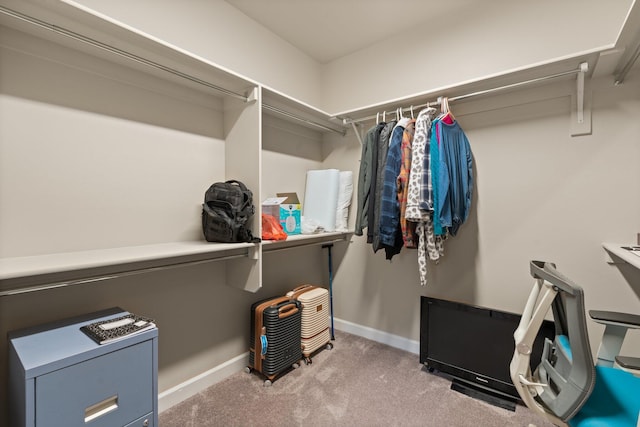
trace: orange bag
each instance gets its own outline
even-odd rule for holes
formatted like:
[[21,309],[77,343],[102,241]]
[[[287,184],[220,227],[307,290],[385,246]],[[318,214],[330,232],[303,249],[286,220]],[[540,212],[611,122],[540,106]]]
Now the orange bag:
[[274,216],[262,213],[262,240],[286,240],[287,236],[283,228],[279,222]]

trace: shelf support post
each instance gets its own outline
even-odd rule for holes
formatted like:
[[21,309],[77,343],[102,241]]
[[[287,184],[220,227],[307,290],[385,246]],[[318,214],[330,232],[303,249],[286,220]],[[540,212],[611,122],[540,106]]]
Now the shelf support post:
[[335,340],[334,325],[333,295],[333,274],[332,251],[333,243],[329,243],[322,245],[322,248],[326,248],[328,251],[328,264],[329,282],[330,314],[330,324],[331,340]]
[[577,77],[577,87],[576,91],[577,97],[577,119],[578,123],[584,123],[584,84],[585,74],[588,69],[588,63],[580,63],[580,70]]
[[591,94],[590,81],[585,77],[588,70],[588,63],[583,61],[580,65],[576,81],[576,88],[575,95],[572,95],[572,125],[571,136],[587,135],[591,134]]

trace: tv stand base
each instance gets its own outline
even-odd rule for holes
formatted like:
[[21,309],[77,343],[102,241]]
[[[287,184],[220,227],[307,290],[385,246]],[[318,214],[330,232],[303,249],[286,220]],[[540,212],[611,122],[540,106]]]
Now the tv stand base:
[[468,382],[457,379],[453,379],[451,385],[451,389],[477,399],[482,400],[490,404],[515,412],[517,400],[511,397]]

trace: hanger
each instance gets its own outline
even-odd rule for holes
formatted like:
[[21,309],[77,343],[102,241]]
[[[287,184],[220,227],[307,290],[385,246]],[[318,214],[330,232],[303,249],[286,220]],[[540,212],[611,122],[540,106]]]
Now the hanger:
[[442,97],[440,98],[441,102],[441,109],[442,115],[441,119],[447,118],[448,117],[451,121],[455,121],[455,117],[451,111],[449,106],[448,99],[447,97]]
[[437,102],[440,104],[441,114],[446,114],[447,112],[448,105],[445,97],[439,96]]
[[456,121],[454,114],[453,114],[449,105],[449,103],[448,98],[445,98],[447,106],[447,110],[448,114],[452,120]]
[[386,111],[383,111],[383,117],[382,121],[386,123]]
[[411,119],[415,119],[414,115],[413,106],[412,104],[410,107],[410,111]]
[[379,118],[380,120],[380,114],[378,111],[376,114],[376,125],[380,123]]
[[424,105],[424,107],[420,112],[425,111],[423,110],[428,110],[430,115],[434,116],[437,112],[438,111],[434,108],[441,104],[441,97],[437,97],[439,98],[435,101],[426,101]]

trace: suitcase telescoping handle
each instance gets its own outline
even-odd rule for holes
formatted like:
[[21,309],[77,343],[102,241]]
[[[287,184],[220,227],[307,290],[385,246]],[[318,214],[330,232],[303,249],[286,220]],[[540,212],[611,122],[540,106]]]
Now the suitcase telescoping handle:
[[298,313],[299,310],[296,305],[289,305],[281,307],[278,311],[278,315],[279,319],[282,319]]
[[312,287],[314,286],[310,284],[303,284],[293,289],[293,293],[294,292],[307,288]]
[[291,291],[289,291],[286,295],[291,298],[294,299],[298,299],[302,293],[303,293],[314,288],[316,288],[316,286],[309,284],[304,284],[295,288]]

